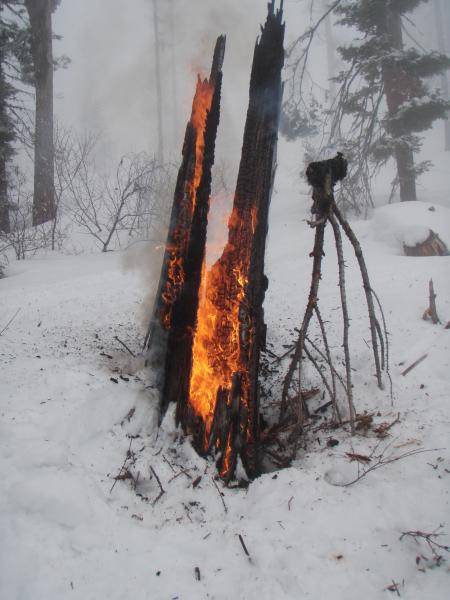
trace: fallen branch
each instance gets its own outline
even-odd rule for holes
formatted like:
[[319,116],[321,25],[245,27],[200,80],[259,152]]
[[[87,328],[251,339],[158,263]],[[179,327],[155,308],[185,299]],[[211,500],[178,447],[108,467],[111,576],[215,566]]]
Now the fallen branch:
[[403,377],[404,376],[405,376],[411,371],[428,357],[428,354],[426,354],[422,356],[413,363],[406,369],[401,373]]
[[4,335],[3,334],[9,327],[15,319],[21,310],[21,308],[18,308],[16,312],[7,323],[0,332],[0,336]]
[[121,340],[116,336],[113,338],[122,345],[128,352],[131,356],[135,358],[136,357],[135,353],[133,353],[131,349]]
[[395,456],[384,457],[384,453],[391,444],[388,444],[381,454],[380,456],[376,457],[376,462],[369,467],[365,470],[358,474],[358,476],[353,480],[347,483],[338,483],[332,484],[339,487],[348,487],[359,481],[369,474],[369,473],[394,462],[419,454],[433,452],[441,451],[443,448],[437,449],[421,449],[413,450],[403,453],[399,455]]
[[419,540],[423,540],[428,546],[432,554],[435,566],[439,566],[443,560],[443,556],[437,551],[443,551],[450,552],[450,546],[441,544],[435,540],[444,534],[437,532],[444,526],[440,525],[433,532],[429,533],[423,532],[419,530],[403,532],[399,539],[401,542],[404,537],[411,537],[419,545]]
[[222,502],[224,509],[225,513],[229,512],[228,511],[228,509],[223,497],[223,493],[222,493],[217,485],[217,484],[213,477],[211,478],[216,489]]

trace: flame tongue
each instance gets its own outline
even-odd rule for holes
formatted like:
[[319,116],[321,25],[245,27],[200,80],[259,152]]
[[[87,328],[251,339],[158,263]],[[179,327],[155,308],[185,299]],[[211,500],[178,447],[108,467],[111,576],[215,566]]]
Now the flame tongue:
[[245,404],[248,396],[248,367],[245,360],[245,343],[249,333],[246,329],[243,307],[249,272],[252,244],[256,214],[256,209],[249,204],[242,210],[236,204],[229,220],[229,240],[220,259],[209,270],[203,269],[199,306],[197,316],[197,325],[194,340],[192,370],[190,383],[189,400],[192,407],[205,423],[205,448],[209,443],[209,438],[219,389],[231,391],[233,377],[239,373],[242,379],[241,384],[242,400]]
[[162,313],[162,321],[166,329],[170,328],[172,320],[172,308],[180,294],[185,280],[185,272],[184,265],[189,242],[189,232],[195,208],[197,192],[202,178],[205,143],[205,133],[207,117],[211,107],[215,89],[214,85],[207,80],[202,80],[199,76],[194,98],[190,123],[195,139],[195,158],[194,163],[191,167],[191,173],[179,205],[179,211],[178,224],[173,233],[173,241],[166,247],[169,254],[167,279],[163,295],[164,303]]

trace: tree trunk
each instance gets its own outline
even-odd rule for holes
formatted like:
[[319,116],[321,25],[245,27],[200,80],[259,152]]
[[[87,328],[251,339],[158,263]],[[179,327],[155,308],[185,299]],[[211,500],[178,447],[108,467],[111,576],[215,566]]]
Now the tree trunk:
[[10,231],[9,209],[7,191],[6,160],[2,152],[0,152],[0,232],[9,233]]
[[[444,24],[445,15],[441,0],[435,0],[435,12],[438,41],[438,50],[444,54],[449,52],[448,42],[446,43]],[[449,83],[448,74],[445,70],[441,76],[441,91],[443,96],[447,101],[450,100],[450,88]],[[448,113],[444,122],[445,132],[445,150],[450,152],[450,114]],[[447,11],[449,10],[447,5]]]
[[29,15],[31,28],[31,45],[34,67],[36,95],[35,140],[34,186],[33,209],[33,225],[38,225],[55,218],[54,183],[54,156],[53,133],[53,62],[52,39],[52,5],[51,0],[26,0],[26,7]]
[[8,130],[9,119],[8,119],[6,103],[7,98],[6,89],[6,85],[3,68],[3,54],[0,47],[0,145],[0,232],[9,233],[10,227],[8,197],[8,189],[6,167],[7,158],[11,153],[11,149],[10,145],[12,140],[11,134]]
[[[394,117],[402,104],[409,99],[410,93],[416,84],[412,78],[396,66],[391,67],[383,65],[383,80],[389,116]],[[395,145],[395,158],[397,165],[397,172],[400,189],[400,201],[417,201],[416,184],[416,177],[414,165],[414,156],[411,147],[395,133],[391,132],[393,137],[398,139]],[[401,15],[393,9],[387,9],[385,22],[380,28],[380,34],[389,36],[392,49],[403,50],[403,43]]]

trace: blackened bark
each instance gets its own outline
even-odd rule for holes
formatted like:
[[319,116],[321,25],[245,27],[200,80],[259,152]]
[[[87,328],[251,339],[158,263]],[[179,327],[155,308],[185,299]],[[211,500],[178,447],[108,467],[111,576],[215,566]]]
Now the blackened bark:
[[[217,317],[212,326],[213,353],[210,357],[212,369],[225,365],[226,380],[223,387],[214,390],[215,404],[211,422],[204,422],[190,399],[194,340],[197,326],[200,287],[204,265],[212,169],[219,114],[224,40],[218,39],[209,83],[214,86],[212,105],[207,117],[201,178],[192,207],[192,217],[185,222],[181,219],[179,207],[186,195],[183,191],[183,182],[192,181],[192,150],[195,145],[195,132],[188,126],[182,167],[180,172],[153,323],[147,341],[150,346],[150,361],[156,347],[162,375],[161,402],[162,414],[170,402],[177,405],[176,416],[185,433],[192,435],[194,446],[201,455],[213,450],[219,453],[217,466],[223,479],[228,480],[234,475],[239,457],[249,477],[254,477],[260,472],[259,355],[265,344],[266,328],[264,321],[263,304],[268,281],[264,273],[264,262],[269,210],[274,178],[282,89],[281,73],[284,61],[284,26],[282,9],[275,11],[275,0],[269,5],[269,15],[255,48],[250,85],[250,97],[232,216],[230,220],[228,242],[221,257],[213,266],[206,281],[205,293],[216,309]],[[180,225],[186,245],[175,255],[181,257],[182,271],[181,284],[174,295],[164,295],[173,251]]]
[[38,225],[53,219],[55,215],[54,186],[54,156],[53,133],[53,61],[52,38],[52,0],[26,0],[25,4],[29,15],[31,30],[31,46],[34,68],[36,95],[35,142],[34,186],[33,209],[33,225]]
[[[403,71],[397,66],[390,66],[384,65],[382,72],[389,117],[394,117],[402,104],[409,99],[415,88],[421,83]],[[400,201],[417,201],[416,182],[416,177],[414,165],[414,156],[411,148],[403,139],[397,139],[395,146],[395,157],[400,190]],[[403,50],[403,41],[401,16],[395,9],[387,8],[384,22],[380,22],[380,34],[387,37],[392,49]],[[394,138],[401,137],[395,132],[391,132]]]
[[[220,110],[222,75],[221,71],[215,73],[217,67],[213,66],[210,80],[215,89],[211,106],[206,122],[204,142],[205,140],[202,175],[197,192],[185,263],[185,282],[179,297],[175,303],[173,313],[173,323],[169,335],[166,365],[166,383],[163,397],[165,403],[177,402],[177,421],[193,434],[198,435],[198,427],[191,428],[192,418],[197,424],[197,419],[190,408],[188,403],[190,376],[191,378],[193,344],[199,301],[199,291],[205,256],[208,219],[211,189],[211,173],[215,157],[215,144],[220,116]],[[219,38],[220,46],[224,38]]]
[[[283,88],[281,74],[284,62],[284,26],[282,9],[276,11],[274,1],[269,4],[269,15],[255,48],[250,85],[250,95],[232,217],[230,221],[228,243],[218,263],[225,272],[231,273],[238,264],[246,281],[244,296],[239,305],[239,347],[241,371],[234,373],[230,386],[227,418],[220,431],[215,431],[216,443],[221,448],[227,447],[226,453],[222,453],[218,466],[223,478],[227,480],[233,476],[239,456],[249,478],[260,473],[259,372],[260,353],[265,347],[266,329],[264,318],[263,304],[268,281],[264,273],[265,247],[268,230],[269,209],[274,180],[279,123]],[[226,281],[217,298],[239,296],[239,289],[230,275],[228,287]]]
[[[205,147],[202,170],[203,174],[197,197],[193,198],[189,188],[193,181],[196,162],[196,133],[192,119],[187,126],[182,153],[183,157],[178,176],[160,279],[150,324],[145,343],[149,363],[153,368],[155,379],[154,384],[161,395],[161,417],[165,412],[170,401],[178,402],[181,394],[186,392],[190,372],[191,358],[190,342],[192,332],[187,331],[187,320],[191,324],[196,315],[198,298],[198,284],[195,288],[204,255],[204,246],[206,239],[206,222],[201,222],[206,218],[209,205],[211,178],[211,170],[214,160],[214,149],[219,117],[223,59],[225,50],[225,37],[219,37],[216,45],[209,83],[215,86],[211,112],[207,119],[205,135]],[[179,258],[176,272],[169,273],[175,257]],[[179,302],[181,292],[185,300],[194,304],[185,308],[184,302]],[[200,230],[200,238],[192,234],[193,229]],[[175,273],[178,284],[174,286],[174,281],[169,281]],[[194,252],[198,252],[198,261],[193,260]],[[186,398],[180,404],[186,405]],[[197,86],[203,86],[200,80]],[[183,381],[179,380],[183,373]]]
[[264,318],[263,304],[268,281],[264,273],[265,249],[268,226],[269,210],[275,173],[278,134],[283,88],[281,77],[284,60],[284,37],[285,29],[282,9],[275,12],[273,1],[269,8],[269,15],[259,42],[256,46],[250,88],[250,99],[243,145],[243,149],[236,190],[236,198],[238,202],[253,202],[256,209],[256,227],[254,232],[248,282],[241,314],[241,352],[244,364],[248,364],[248,374],[250,387],[248,405],[240,411],[246,422],[241,424],[240,429],[246,432],[247,443],[243,445],[241,452],[242,460],[247,472],[250,476],[255,476],[260,471],[259,440],[260,435],[259,412],[259,369],[260,353],[265,347],[266,329]]

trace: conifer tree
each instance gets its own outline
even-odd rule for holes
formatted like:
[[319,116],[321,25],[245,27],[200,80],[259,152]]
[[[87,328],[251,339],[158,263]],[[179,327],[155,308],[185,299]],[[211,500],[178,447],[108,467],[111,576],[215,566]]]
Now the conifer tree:
[[425,0],[346,0],[335,9],[341,17],[341,24],[358,29],[363,38],[339,51],[350,68],[358,68],[365,81],[366,88],[354,91],[345,99],[347,112],[365,110],[365,101],[368,93],[373,93],[374,89],[383,90],[387,106],[386,114],[380,116],[383,120],[385,132],[368,150],[378,159],[395,157],[401,201],[416,200],[416,178],[420,171],[414,165],[414,154],[421,147],[421,141],[417,134],[430,128],[436,119],[445,118],[449,103],[434,92],[430,92],[425,80],[442,72],[450,66],[450,58],[437,52],[424,53],[412,48],[405,48],[403,42],[402,17],[410,13]]
[[397,173],[396,182],[400,189],[400,200],[417,200],[416,185],[417,176],[429,167],[428,161],[417,165],[413,156],[421,149],[421,133],[430,128],[436,119],[445,118],[450,103],[437,92],[430,89],[425,80],[443,72],[450,67],[450,57],[438,52],[426,52],[405,46],[403,38],[404,20],[421,4],[428,0],[335,0],[311,27],[291,46],[299,55],[297,61],[290,59],[295,71],[292,79],[295,87],[295,73],[301,73],[300,81],[286,107],[287,123],[290,129],[286,135],[301,129],[298,124],[306,121],[311,131],[310,115],[298,108],[305,103],[302,85],[312,39],[328,14],[333,14],[341,25],[352,29],[355,34],[355,41],[338,49],[346,67],[335,77],[339,88],[335,104],[323,117],[328,127],[326,142],[347,153],[351,167],[344,192],[348,195],[354,194],[355,200],[349,204],[356,209],[360,198],[365,195],[364,204],[372,203],[370,185],[373,174],[391,158],[395,160]]
[[0,0],[0,232],[9,233],[10,228],[8,194],[8,165],[15,151],[14,145],[18,137],[20,138],[23,131],[23,121],[21,117],[21,109],[17,81],[29,82],[32,71],[28,24],[24,15],[23,3],[19,0]]

